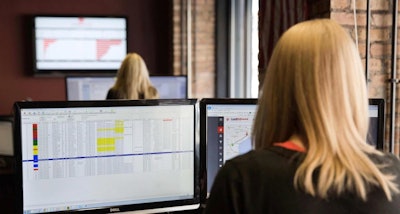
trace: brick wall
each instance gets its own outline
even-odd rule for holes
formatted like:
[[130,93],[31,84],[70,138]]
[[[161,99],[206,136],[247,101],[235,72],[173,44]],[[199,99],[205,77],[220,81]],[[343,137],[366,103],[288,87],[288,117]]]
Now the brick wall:
[[[368,77],[368,90],[370,98],[384,98],[386,101],[386,107],[385,146],[384,150],[389,151],[390,109],[391,86],[389,80],[391,77],[391,54],[392,32],[392,1],[388,0],[370,0],[370,7],[371,14],[370,19],[370,44]],[[348,29],[356,42],[356,31],[357,33],[358,44],[360,55],[365,63],[366,56],[367,14],[367,1],[355,1],[356,17],[356,25],[355,25],[353,0],[331,0],[330,4],[331,8],[330,17],[338,22]],[[394,153],[399,155],[399,129],[400,125],[398,117],[395,118],[395,146]],[[396,114],[400,113],[400,107],[397,107]],[[396,103],[397,105],[399,96],[396,97]]]
[[[215,0],[198,0],[194,1],[180,0],[174,0],[173,13],[173,21],[174,25],[173,34],[174,60],[173,67],[175,75],[188,75],[190,83],[189,84],[189,96],[195,98],[214,97],[215,91]],[[188,38],[187,29],[191,29],[190,45],[187,44]],[[191,7],[190,18],[187,17],[187,9]],[[191,48],[191,53],[188,58],[188,48]],[[189,65],[191,67],[191,71],[187,70]],[[191,64],[187,65],[189,60]]]
[[[190,97],[197,98],[210,97],[214,97],[215,91],[215,16],[215,0],[174,0],[173,9],[173,18],[174,26],[173,33],[174,61],[173,66],[175,75],[186,74],[190,77]],[[368,90],[370,98],[384,98],[386,101],[386,117],[385,150],[389,150],[390,110],[390,93],[391,87],[388,80],[391,78],[391,65],[392,9],[393,5],[391,0],[370,0],[371,12],[369,64],[368,78],[369,78]],[[348,30],[355,40],[357,29],[357,37],[360,54],[365,64],[366,52],[366,21],[367,17],[366,13],[367,9],[366,0],[355,0],[357,28],[355,25],[353,6],[353,0],[308,0],[310,17],[329,17],[337,21]],[[399,154],[400,126],[400,121],[396,116],[395,125],[395,149],[394,153]],[[187,27],[191,28],[191,47],[192,51],[189,59],[187,56]],[[190,24],[187,26],[186,17],[186,11],[187,7],[191,8]],[[400,115],[400,102],[397,106],[396,113]],[[192,69],[188,75],[188,58]],[[400,101],[397,95],[396,104]],[[186,4],[191,1],[190,7]]]

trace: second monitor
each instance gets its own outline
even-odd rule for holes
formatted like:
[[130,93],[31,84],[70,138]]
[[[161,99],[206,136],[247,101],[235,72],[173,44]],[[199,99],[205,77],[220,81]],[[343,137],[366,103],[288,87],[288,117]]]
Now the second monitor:
[[[113,85],[116,79],[115,77],[107,76],[68,76],[65,77],[66,95],[68,101],[77,100],[102,100],[106,99],[107,92]],[[152,83],[157,89],[159,93],[161,99],[183,99],[188,97],[187,92],[187,76],[149,76]]]
[[[252,134],[253,122],[255,118],[257,109],[257,99],[204,98],[200,102],[200,140],[202,143],[202,155],[203,163],[202,170],[204,186],[202,192],[202,204],[206,200],[210,191],[215,177],[220,169],[226,161],[238,155],[243,154],[252,149],[251,134]],[[370,120],[367,143],[374,146],[377,150],[383,150],[384,138],[384,99],[369,99],[369,116]]]
[[205,98],[200,101],[200,140],[202,143],[202,160],[206,160],[202,162],[203,178],[204,185],[202,191],[202,201],[206,200],[211,189],[215,176],[224,163],[228,160],[238,155],[246,153],[252,149],[251,136],[251,132],[257,108],[257,99],[253,99]]

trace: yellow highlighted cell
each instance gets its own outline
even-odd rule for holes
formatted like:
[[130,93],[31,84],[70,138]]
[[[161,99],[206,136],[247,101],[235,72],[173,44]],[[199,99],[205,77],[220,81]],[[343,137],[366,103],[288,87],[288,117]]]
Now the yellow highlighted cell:
[[99,147],[97,148],[97,152],[110,152],[115,151],[115,146],[102,146],[104,147]]
[[98,138],[97,141],[97,145],[99,146],[114,145],[115,145],[115,143],[116,139],[113,137],[109,138]]

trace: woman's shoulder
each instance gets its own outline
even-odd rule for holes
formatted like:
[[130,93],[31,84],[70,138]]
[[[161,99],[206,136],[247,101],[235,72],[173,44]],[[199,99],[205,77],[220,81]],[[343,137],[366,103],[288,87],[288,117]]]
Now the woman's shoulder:
[[116,89],[112,88],[110,88],[107,93],[106,98],[107,99],[119,99],[118,92]]
[[271,147],[264,149],[255,150],[251,150],[248,152],[244,154],[238,155],[237,157],[233,158],[233,160],[240,161],[245,161],[249,159],[273,159],[277,160],[278,159],[282,159],[286,160],[289,159],[293,159],[293,157],[299,157],[303,155],[303,153],[283,148],[284,147],[271,146]]
[[278,170],[283,167],[286,168],[291,168],[295,169],[300,164],[304,154],[302,153],[289,150],[279,147],[271,147],[271,148],[259,150],[252,150],[244,154],[239,155],[227,161],[226,164],[231,167],[239,169],[257,169],[255,170],[263,169],[267,169],[271,170],[275,169]]

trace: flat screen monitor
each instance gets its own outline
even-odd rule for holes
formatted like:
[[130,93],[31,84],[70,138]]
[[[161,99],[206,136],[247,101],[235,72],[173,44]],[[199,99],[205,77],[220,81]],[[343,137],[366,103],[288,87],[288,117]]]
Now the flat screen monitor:
[[257,106],[257,99],[236,99],[226,98],[222,99],[214,98],[205,98],[200,101],[200,139],[202,150],[206,153],[202,153],[203,163],[202,170],[203,182],[207,185],[204,185],[202,193],[202,200],[206,200],[211,189],[215,176],[224,163],[228,160],[240,154],[244,154],[252,149],[251,135],[253,123],[255,117]]
[[49,101],[18,102],[14,104],[15,124],[14,134],[15,138],[16,183],[17,213],[51,213],[66,212],[109,213],[129,211],[148,213],[192,209],[198,208],[200,195],[199,188],[199,144],[197,135],[198,105],[195,99],[167,99],[163,100],[123,100],[101,101]]
[[34,52],[33,56],[34,70],[35,75],[61,74],[82,72],[85,73],[115,73],[127,53],[127,17],[95,16],[61,16],[37,15],[32,17],[33,27],[33,48]]
[[180,75],[182,76],[150,76],[151,83],[156,87],[159,93],[161,99],[183,99],[188,97],[188,89],[187,76]]
[[[106,99],[107,91],[114,85],[116,78],[113,76],[96,76],[66,76],[65,81],[67,96],[67,100],[102,100]],[[152,83],[157,89],[159,93],[161,99],[187,99],[187,76],[149,76]]]
[[385,111],[385,103],[384,99],[369,99],[369,115],[370,121],[368,134],[367,138],[367,142],[371,145],[375,146],[378,150],[383,150],[384,145],[384,141]]
[[107,95],[108,90],[114,85],[116,78],[112,76],[112,77],[101,76],[96,77],[92,77],[86,76],[87,77],[79,76],[65,76],[66,95],[68,101],[89,100],[105,100]]

